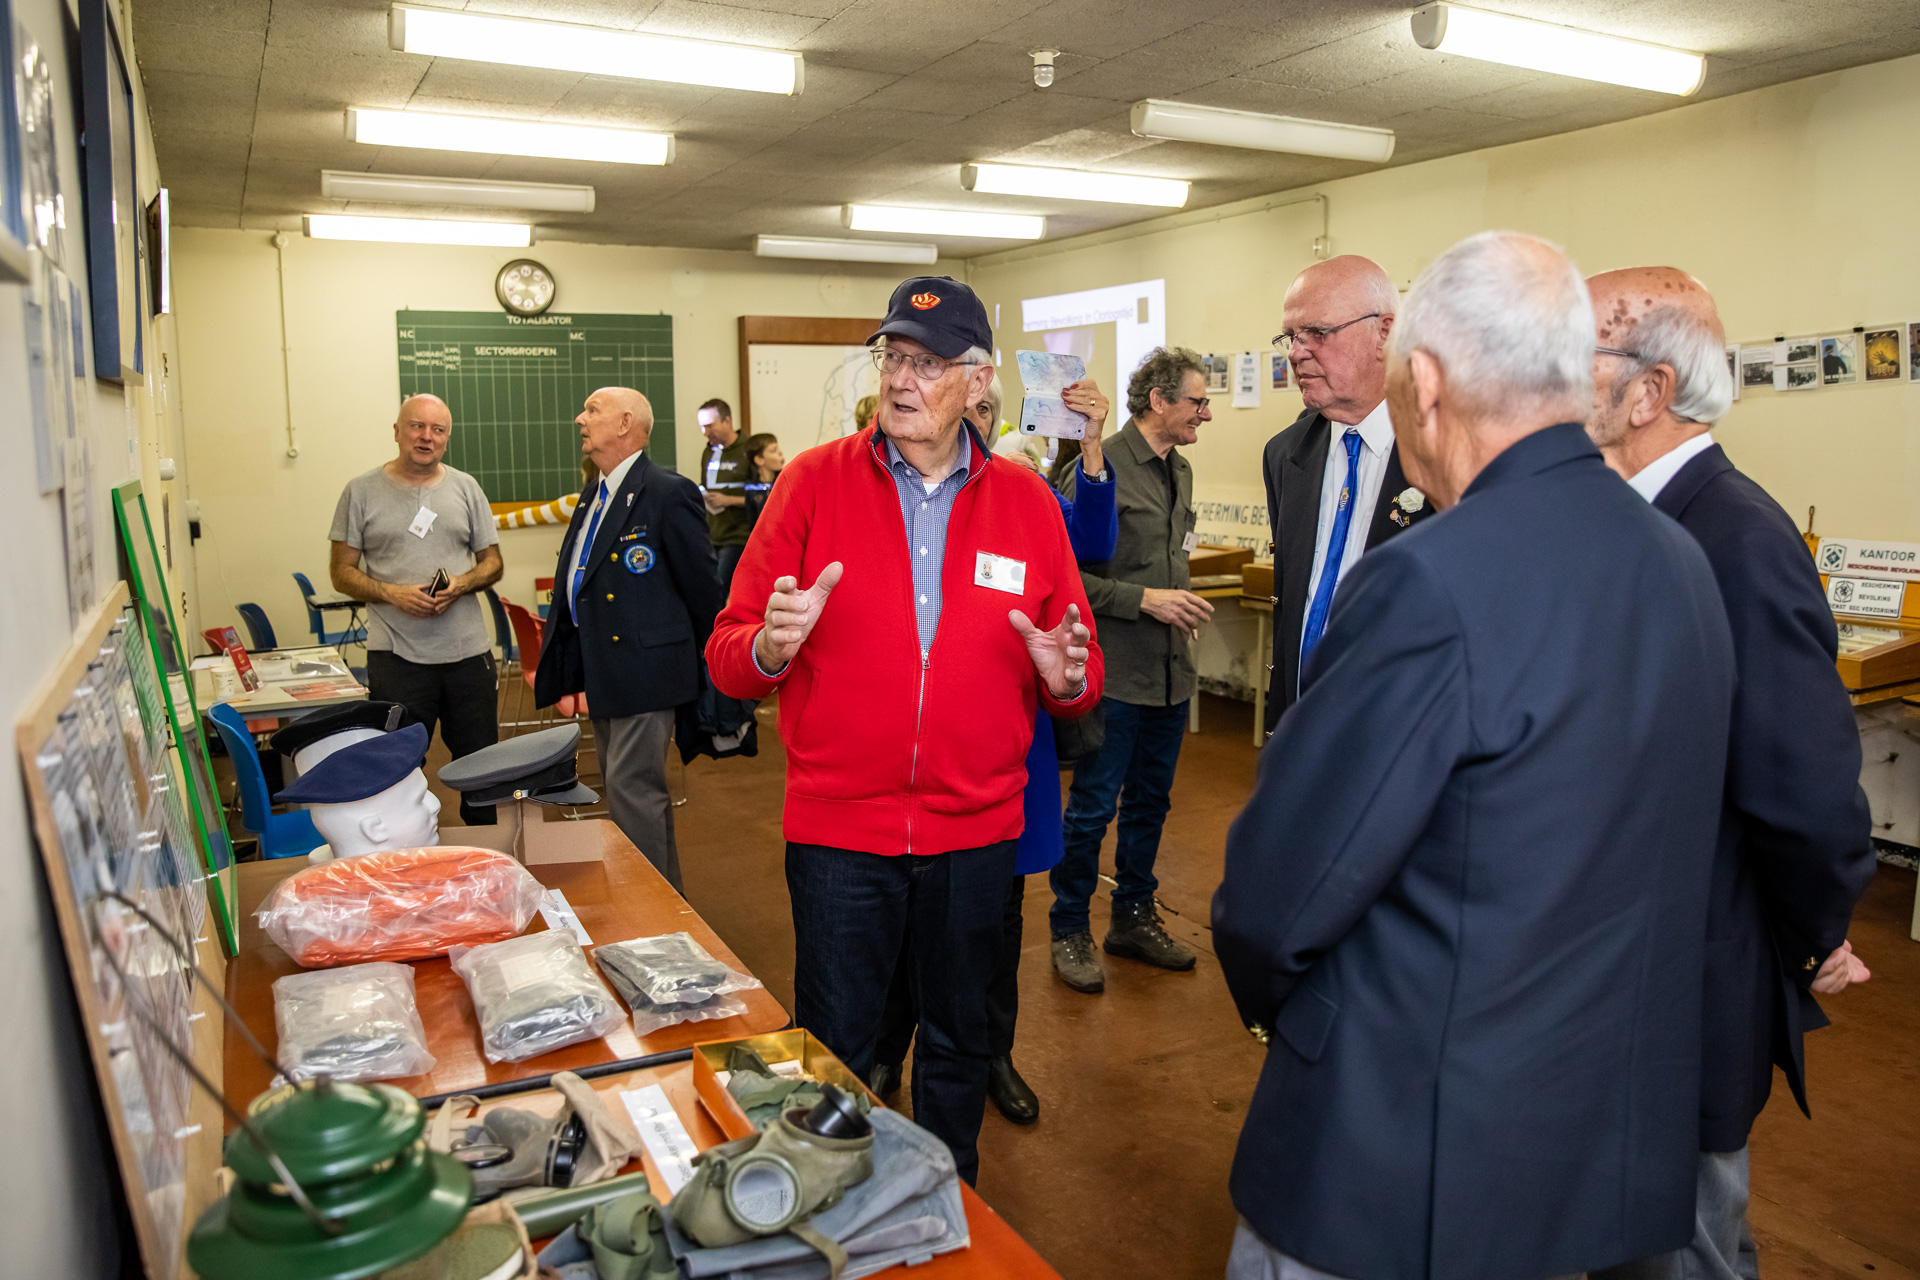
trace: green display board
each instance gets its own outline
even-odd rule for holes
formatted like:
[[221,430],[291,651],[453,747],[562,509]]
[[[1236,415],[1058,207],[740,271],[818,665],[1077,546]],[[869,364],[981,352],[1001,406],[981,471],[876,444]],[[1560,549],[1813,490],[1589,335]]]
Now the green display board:
[[396,313],[401,397],[430,392],[449,404],[454,428],[445,461],[475,477],[491,502],[547,501],[580,490],[579,436],[573,422],[590,392],[605,386],[628,386],[648,396],[656,419],[648,455],[657,466],[675,467],[672,316],[562,313],[520,318],[500,312],[400,311]]

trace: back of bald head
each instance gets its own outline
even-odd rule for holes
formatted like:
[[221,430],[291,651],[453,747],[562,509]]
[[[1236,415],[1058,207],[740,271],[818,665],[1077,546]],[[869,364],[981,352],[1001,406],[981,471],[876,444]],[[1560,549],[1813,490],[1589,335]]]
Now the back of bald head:
[[410,421],[425,420],[443,420],[451,426],[451,410],[441,398],[430,393],[418,393],[404,399],[399,407],[395,424],[399,426]]
[[649,431],[654,421],[654,415],[649,401],[643,394],[634,389],[622,387],[609,387],[598,390],[594,395],[606,397],[613,409],[632,415],[637,425]]
[[1337,304],[1345,303],[1356,309],[1356,316],[1371,313],[1387,316],[1396,314],[1399,295],[1390,277],[1377,263],[1358,255],[1341,255],[1311,265],[1297,274],[1287,291],[1287,299],[1291,301],[1309,295]]
[[1710,423],[1723,416],[1732,403],[1733,381],[1726,362],[1724,331],[1712,294],[1698,278],[1673,266],[1623,268],[1598,274],[1589,279],[1598,345],[1629,353],[1643,369],[1665,364],[1675,372],[1671,413],[1682,421]]

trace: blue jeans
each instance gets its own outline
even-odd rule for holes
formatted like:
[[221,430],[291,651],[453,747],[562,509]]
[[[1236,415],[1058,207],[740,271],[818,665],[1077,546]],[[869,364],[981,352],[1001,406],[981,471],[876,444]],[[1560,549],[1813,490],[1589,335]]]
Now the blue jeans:
[[1759,1280],[1757,1251],[1748,1226],[1749,1177],[1748,1148],[1726,1153],[1701,1152],[1697,1177],[1696,1200],[1696,1229],[1693,1241],[1678,1251],[1591,1272],[1591,1280]]
[[794,1023],[811,1031],[863,1081],[872,1072],[890,984],[910,925],[914,955],[913,992],[919,1013],[911,1088],[915,1121],[949,1145],[961,1178],[973,1184],[978,1168],[977,1138],[985,1107],[990,1051],[987,1007],[988,989],[1001,939],[1004,905],[1015,868],[1017,841],[929,856],[886,856],[789,841],[785,860],[796,938]]
[[1090,931],[1089,904],[1098,881],[1100,847],[1118,804],[1119,825],[1116,855],[1116,887],[1111,898],[1116,909],[1150,901],[1159,884],[1153,873],[1188,715],[1187,701],[1163,707],[1134,704],[1104,698],[1105,738],[1099,753],[1077,763],[1063,821],[1064,855],[1049,875],[1056,900],[1049,917],[1053,937]]

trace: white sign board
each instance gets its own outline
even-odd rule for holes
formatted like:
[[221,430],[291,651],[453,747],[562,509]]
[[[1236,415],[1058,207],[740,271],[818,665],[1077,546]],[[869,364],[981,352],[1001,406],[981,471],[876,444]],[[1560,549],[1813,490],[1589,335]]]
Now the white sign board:
[[1115,324],[1116,382],[1122,389],[1151,349],[1166,344],[1165,279],[1161,279],[1022,300],[1022,331],[1029,333],[1072,328],[1110,322]]
[[1828,581],[1827,598],[1833,613],[1896,619],[1901,616],[1905,584],[1899,581],[1839,576],[1831,576]]
[[1821,574],[1905,580],[1920,580],[1920,544],[1899,542],[1871,541],[1846,538],[1822,538],[1816,554],[1816,565]]

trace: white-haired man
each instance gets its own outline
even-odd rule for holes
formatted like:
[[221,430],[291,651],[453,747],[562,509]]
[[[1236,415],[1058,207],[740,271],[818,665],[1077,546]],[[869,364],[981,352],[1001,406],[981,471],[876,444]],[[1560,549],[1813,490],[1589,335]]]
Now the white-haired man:
[[1714,299],[1697,279],[1672,267],[1610,271],[1588,280],[1596,317],[1595,400],[1588,430],[1612,468],[1697,540],[1713,567],[1731,629],[1737,672],[1726,781],[1710,890],[1704,987],[1698,1191],[1695,1237],[1682,1249],[1606,1270],[1604,1280],[1689,1280],[1759,1274],[1748,1224],[1748,1131],[1767,1101],[1776,1064],[1806,1112],[1802,1035],[1828,1023],[1812,994],[1833,994],[1870,975],[1845,942],[1851,910],[1875,872],[1869,809],[1858,783],[1860,752],[1851,706],[1834,666],[1838,638],[1816,569],[1793,522],[1765,491],[1735,468],[1710,433],[1733,396]]
[[1296,700],[1301,668],[1322,634],[1337,587],[1365,551],[1432,514],[1434,509],[1406,480],[1385,401],[1385,358],[1399,294],[1383,269],[1366,258],[1346,254],[1308,267],[1292,281],[1283,299],[1282,331],[1273,342],[1288,358],[1305,407],[1297,421],[1267,442],[1263,465],[1275,566],[1273,643],[1267,728]]
[[1578,1273],[1679,1246],[1692,1235],[1699,1044],[1699,972],[1732,685],[1731,646],[1713,575],[1697,544],[1610,474],[1582,426],[1592,400],[1592,308],[1577,270],[1553,245],[1513,232],[1491,232],[1462,241],[1423,271],[1402,309],[1388,358],[1388,401],[1408,476],[1442,512],[1420,529],[1365,556],[1342,589],[1294,704],[1261,757],[1256,793],[1232,827],[1213,915],[1215,949],[1240,1014],[1271,1047],[1244,1126],[1230,1184],[1241,1217],[1229,1277],[1522,1280]]
[[[450,755],[457,759],[497,742],[497,678],[484,611],[474,594],[497,582],[503,570],[498,534],[485,493],[472,476],[443,462],[452,432],[451,411],[440,397],[422,393],[404,399],[392,427],[398,455],[348,482],[339,499],[330,532],[330,581],[336,591],[369,604],[366,646],[370,696],[404,705],[408,723],[422,723],[430,737],[437,723]],[[461,801],[463,825],[494,824],[495,810]],[[449,575],[443,586],[434,587],[438,570]]]

